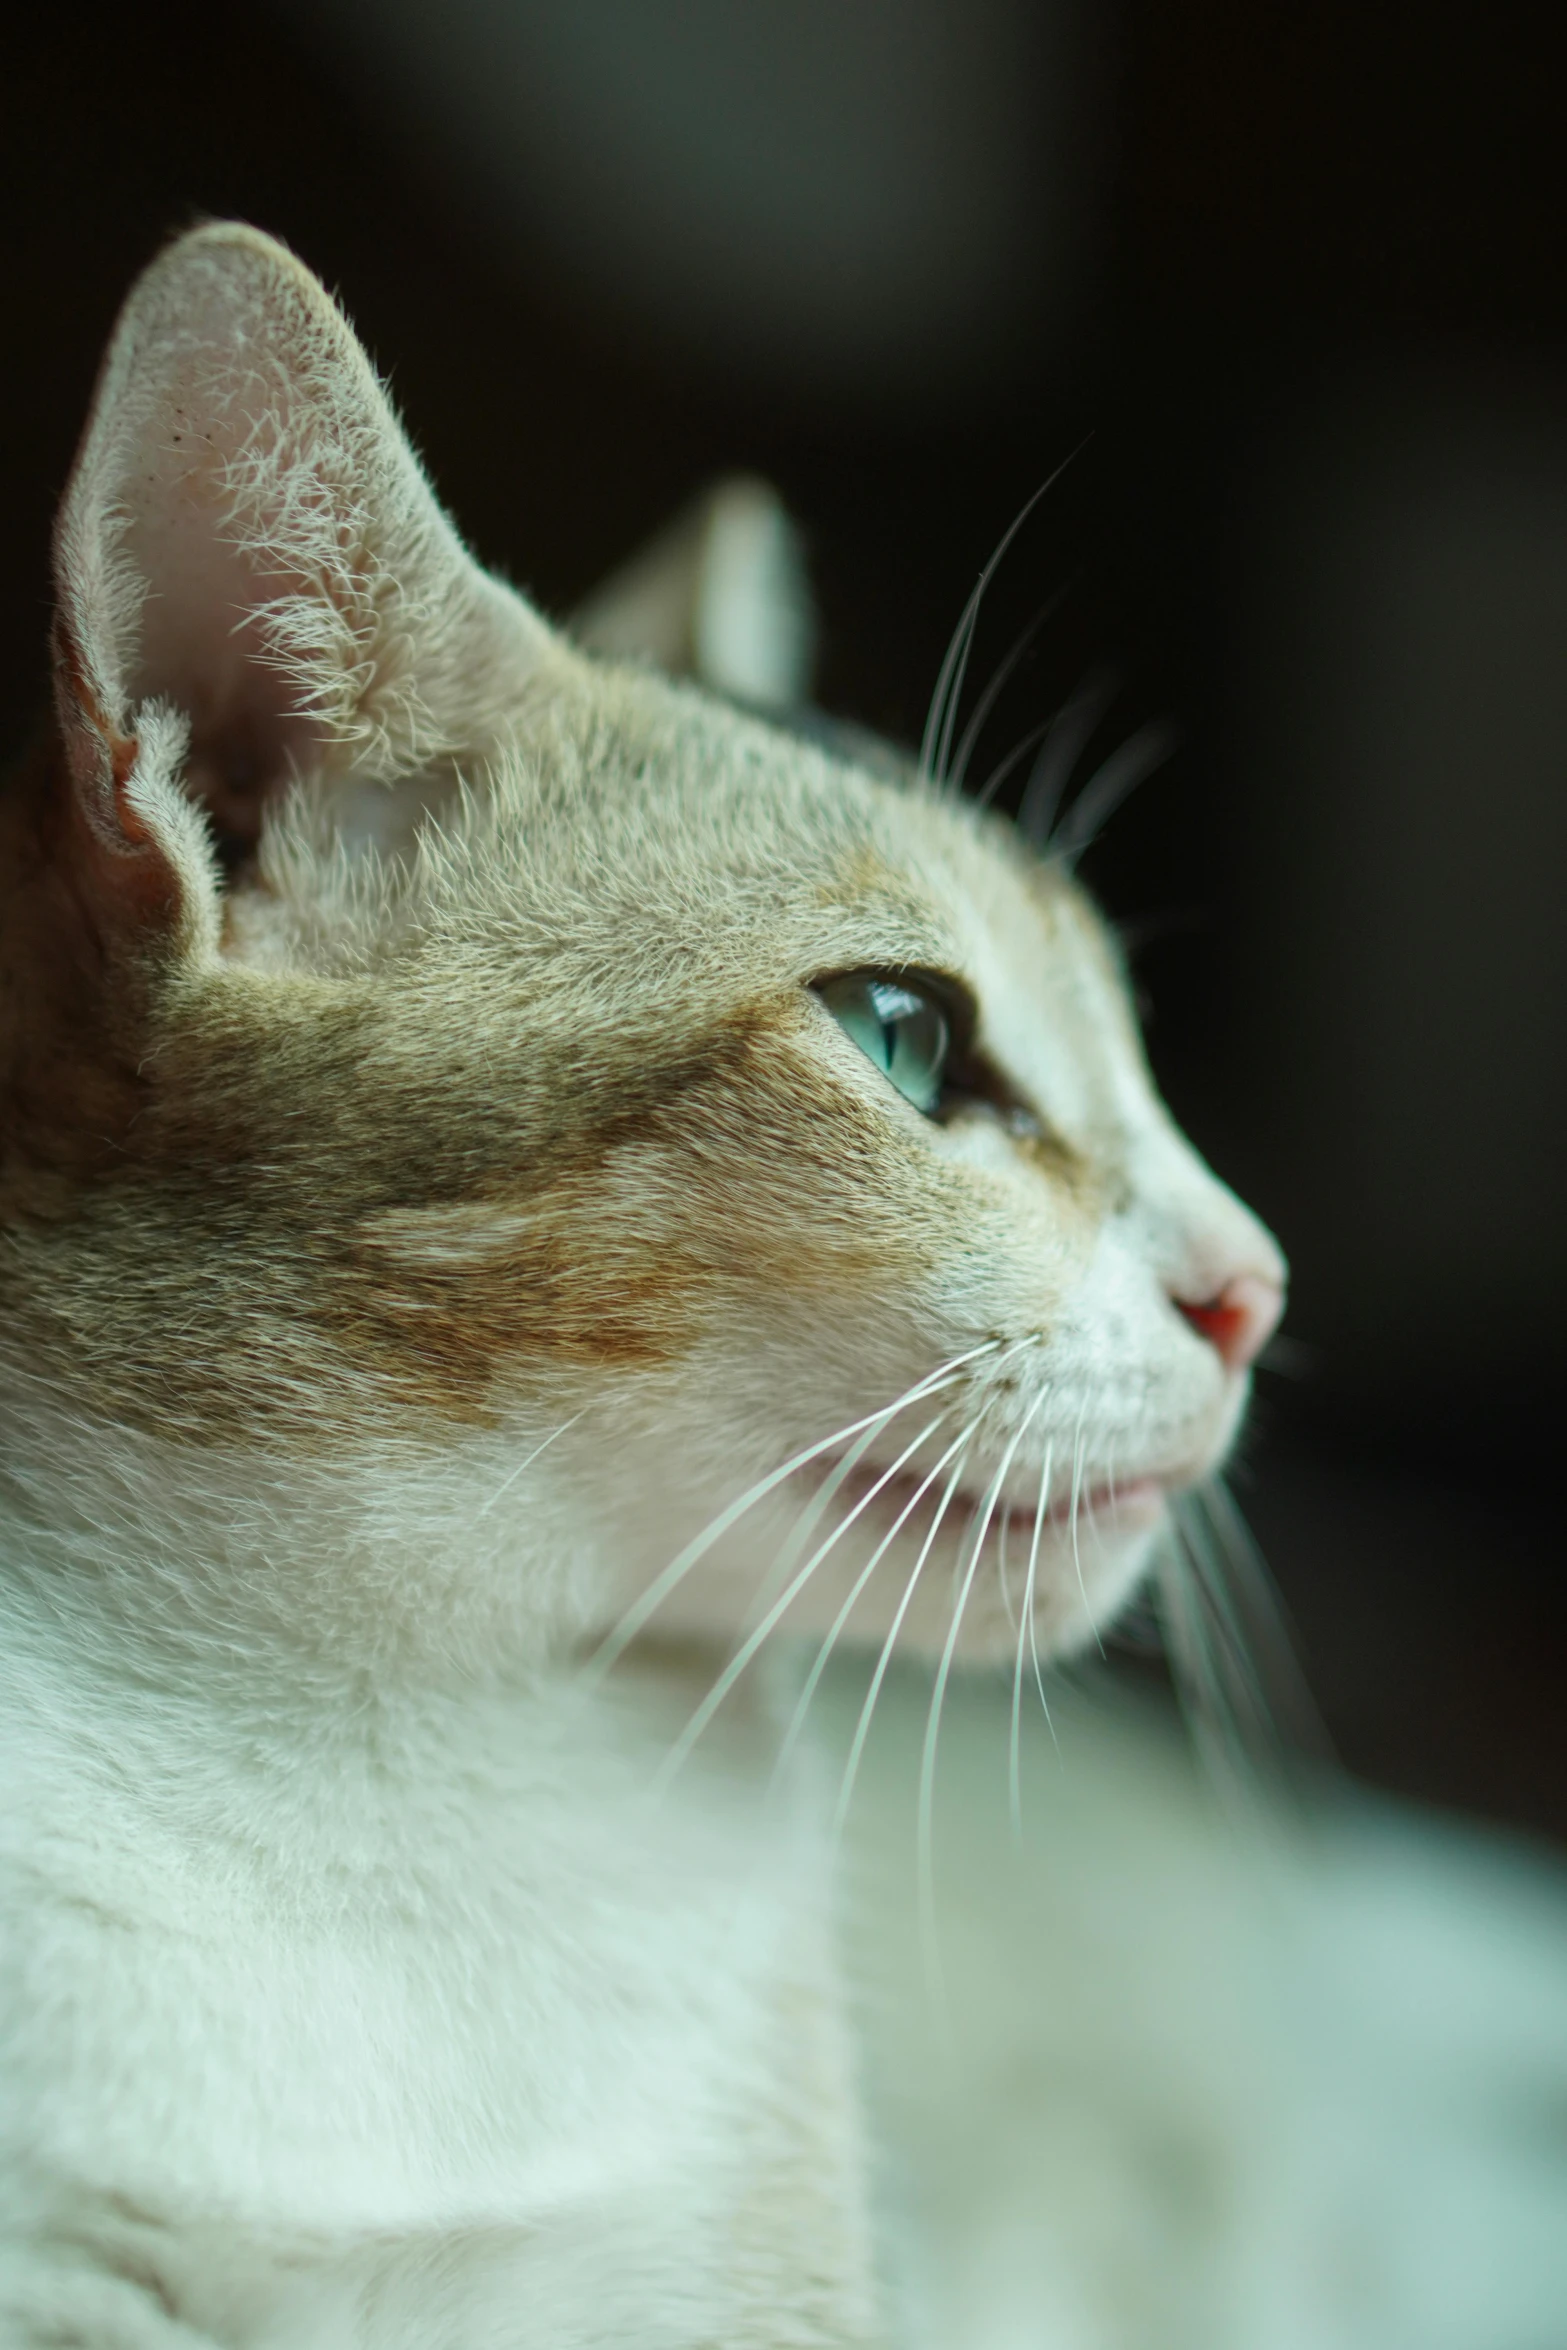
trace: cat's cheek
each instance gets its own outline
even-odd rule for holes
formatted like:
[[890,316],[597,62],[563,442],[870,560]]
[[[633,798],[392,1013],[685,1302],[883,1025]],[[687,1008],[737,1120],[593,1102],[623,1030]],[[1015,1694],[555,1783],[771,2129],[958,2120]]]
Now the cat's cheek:
[[[1026,1538],[1011,1543],[1004,1575],[992,1559],[968,1596],[954,1654],[968,1666],[1015,1668],[1020,1649],[1029,1673],[1035,1652],[1043,1665],[1096,1651],[1148,1575],[1168,1525],[1167,1504],[1156,1498],[1145,1511],[1128,1512],[1118,1525],[1082,1522],[1075,1547],[1066,1532],[1052,1533],[1034,1557],[1032,1635],[1022,1607],[1030,1548]],[[926,1653],[939,1653],[951,1622],[934,1603],[915,1624],[908,1645]]]
[[1153,1521],[1092,1543],[1082,1562],[1081,1580],[1071,1559],[1060,1561],[1051,1589],[1037,1611],[1036,1634],[1042,1655],[1061,1662],[1097,1649],[1106,1633],[1132,1601],[1151,1571],[1161,1543],[1167,1538],[1167,1512],[1162,1507]]

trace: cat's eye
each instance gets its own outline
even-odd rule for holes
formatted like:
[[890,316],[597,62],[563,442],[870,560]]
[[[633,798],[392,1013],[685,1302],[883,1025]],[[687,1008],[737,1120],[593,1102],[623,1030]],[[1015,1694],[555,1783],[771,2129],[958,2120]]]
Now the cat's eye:
[[846,1034],[914,1107],[933,1116],[940,1103],[953,1040],[949,1009],[919,974],[906,977],[863,971],[834,976],[818,982],[816,992]]

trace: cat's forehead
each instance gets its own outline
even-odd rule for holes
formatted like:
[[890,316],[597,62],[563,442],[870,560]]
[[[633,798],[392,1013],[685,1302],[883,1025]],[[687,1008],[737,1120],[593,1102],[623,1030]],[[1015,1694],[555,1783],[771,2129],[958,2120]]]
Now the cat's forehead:
[[496,798],[496,856],[491,881],[502,920],[510,907],[529,934],[539,928],[555,950],[591,930],[598,953],[652,973],[666,965],[696,974],[760,952],[790,979],[857,965],[922,966],[964,977],[980,993],[1050,984],[1077,968],[1114,987],[1113,959],[1094,911],[1061,870],[1028,852],[1009,825],[923,783],[911,768],[904,780],[876,773],[705,695],[638,673],[606,672],[593,665],[514,754]]

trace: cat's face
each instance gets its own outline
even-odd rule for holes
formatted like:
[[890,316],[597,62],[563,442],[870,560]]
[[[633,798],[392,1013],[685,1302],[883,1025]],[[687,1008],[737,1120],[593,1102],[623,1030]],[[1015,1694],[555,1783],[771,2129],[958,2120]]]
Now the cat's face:
[[[880,781],[692,689],[589,660],[472,568],[427,497],[347,331],[298,266],[247,231],[185,239],[132,297],[61,526],[60,746],[11,797],[8,863],[32,877],[6,914],[15,945],[1,1211],[14,1237],[7,1389],[40,1382],[179,1465],[222,1459],[228,1488],[307,1492],[347,1547],[403,1516],[460,1576],[550,1580],[562,1622],[731,1631],[764,1619],[914,1639],[979,1651],[1013,1645],[1026,1588],[1042,1650],[1081,1642],[1136,1579],[1174,1491],[1218,1465],[1244,1408],[1248,1364],[1278,1314],[1283,1270],[1273,1243],[1180,1138],[1151,1087],[1113,950],[1084,895],[1001,825],[919,785]],[[230,884],[216,874],[192,797],[229,848]]]

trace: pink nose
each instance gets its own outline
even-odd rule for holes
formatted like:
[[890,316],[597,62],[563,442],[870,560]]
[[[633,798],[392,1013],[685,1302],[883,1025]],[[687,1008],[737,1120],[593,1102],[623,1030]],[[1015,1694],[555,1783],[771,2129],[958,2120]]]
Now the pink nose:
[[1233,1278],[1216,1296],[1200,1304],[1176,1299],[1179,1312],[1213,1346],[1228,1369],[1239,1373],[1253,1362],[1277,1326],[1283,1312],[1284,1293],[1280,1284],[1264,1276],[1248,1274]]

